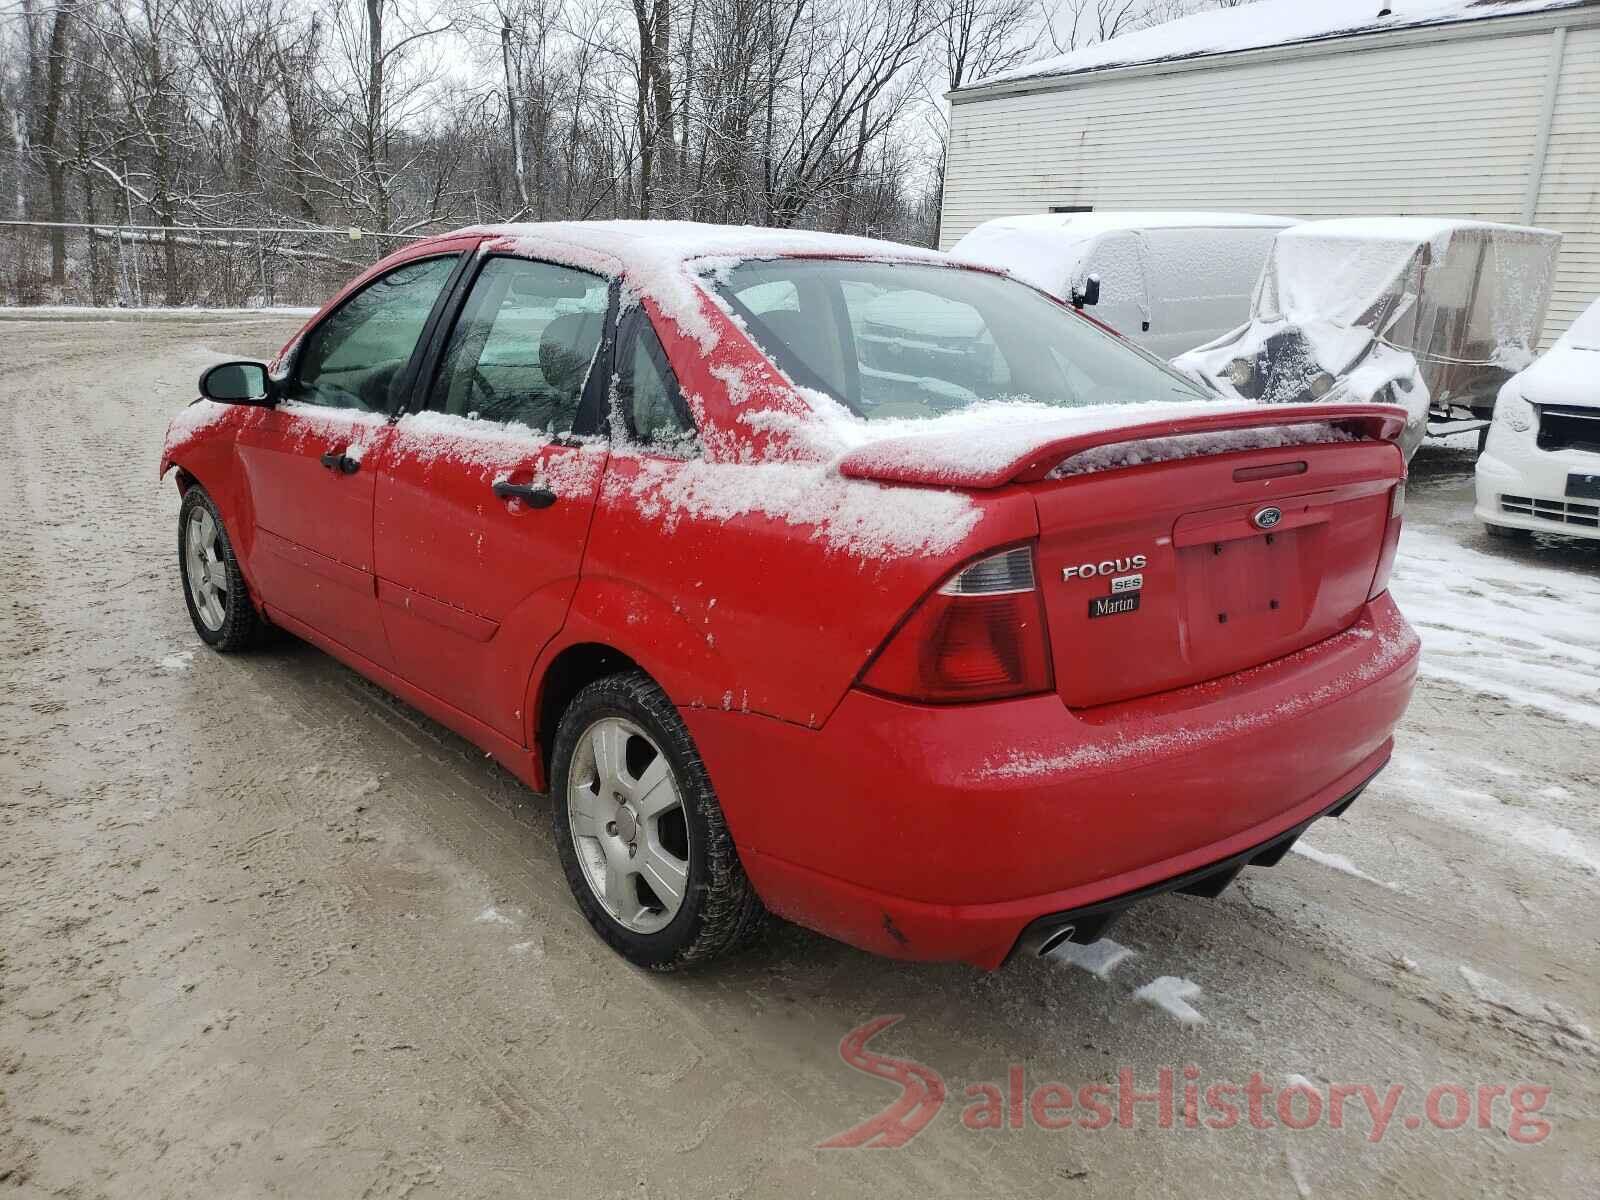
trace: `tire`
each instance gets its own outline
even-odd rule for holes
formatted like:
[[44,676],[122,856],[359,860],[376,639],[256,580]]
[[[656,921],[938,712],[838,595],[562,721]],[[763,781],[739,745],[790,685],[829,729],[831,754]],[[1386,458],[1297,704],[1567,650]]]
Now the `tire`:
[[1526,541],[1531,539],[1531,531],[1525,529],[1509,527],[1485,523],[1485,529],[1490,538],[1515,541]]
[[631,671],[597,680],[579,691],[562,715],[553,745],[551,791],[555,838],[565,875],[578,905],[600,937],[632,964],[668,973],[729,954],[756,940],[767,916],[742,866],[705,768],[678,713],[664,692],[643,672]]
[[212,500],[201,486],[193,483],[184,494],[180,508],[178,526],[178,563],[185,601],[196,632],[205,643],[221,653],[230,653],[258,645],[264,640],[269,626],[253,604],[221,516]]

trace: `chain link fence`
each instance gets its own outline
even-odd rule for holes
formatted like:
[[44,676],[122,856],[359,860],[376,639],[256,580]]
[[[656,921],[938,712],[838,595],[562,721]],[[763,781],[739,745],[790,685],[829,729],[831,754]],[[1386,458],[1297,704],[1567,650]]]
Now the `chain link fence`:
[[[162,306],[224,308],[320,305],[351,277],[417,235],[380,234],[350,229],[249,226],[163,227],[142,225],[0,221],[0,305],[68,305],[133,308]],[[63,251],[63,279],[53,279],[53,244],[58,238]]]

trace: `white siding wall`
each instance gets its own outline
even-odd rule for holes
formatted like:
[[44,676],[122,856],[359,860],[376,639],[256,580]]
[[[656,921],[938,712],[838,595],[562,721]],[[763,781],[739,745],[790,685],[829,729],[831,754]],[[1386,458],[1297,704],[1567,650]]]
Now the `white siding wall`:
[[[1117,208],[1216,208],[1312,217],[1401,214],[1520,221],[1553,44],[1550,31],[1358,49],[1157,74],[1112,75],[1067,88],[954,104],[941,236],[945,248],[982,220],[1065,205]],[[1537,221],[1569,235],[1547,333],[1558,334],[1600,287],[1600,29],[1572,30]]]
[[1564,65],[1535,223],[1564,233],[1560,278],[1546,326],[1547,336],[1559,335],[1600,293],[1600,27],[1570,31],[1565,50]]

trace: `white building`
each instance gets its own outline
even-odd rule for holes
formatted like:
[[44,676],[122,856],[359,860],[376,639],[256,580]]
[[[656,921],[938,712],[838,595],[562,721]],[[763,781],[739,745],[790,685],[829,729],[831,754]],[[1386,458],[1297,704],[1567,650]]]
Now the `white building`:
[[1547,341],[1561,333],[1600,292],[1600,0],[1262,0],[1242,7],[1203,13],[1018,69],[951,93],[951,126],[940,241],[947,248],[981,221],[1018,213],[1133,208],[1229,209],[1313,218],[1356,215],[1436,215],[1540,225],[1564,233],[1558,282],[1546,326]]

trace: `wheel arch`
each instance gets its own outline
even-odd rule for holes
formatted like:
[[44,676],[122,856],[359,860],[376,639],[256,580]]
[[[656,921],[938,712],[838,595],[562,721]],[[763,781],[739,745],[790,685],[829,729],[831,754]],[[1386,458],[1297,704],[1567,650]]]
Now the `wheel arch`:
[[547,788],[551,777],[551,758],[556,730],[562,715],[575,696],[587,685],[599,679],[631,670],[638,670],[650,675],[633,657],[603,642],[586,641],[567,645],[557,652],[539,677],[532,714],[533,748]]
[[254,603],[260,608],[264,599],[255,581],[252,561],[255,547],[253,510],[234,466],[231,442],[223,446],[201,445],[190,446],[163,459],[162,478],[171,470],[180,500],[197,487],[210,497],[217,509],[235,553],[243,579]]

